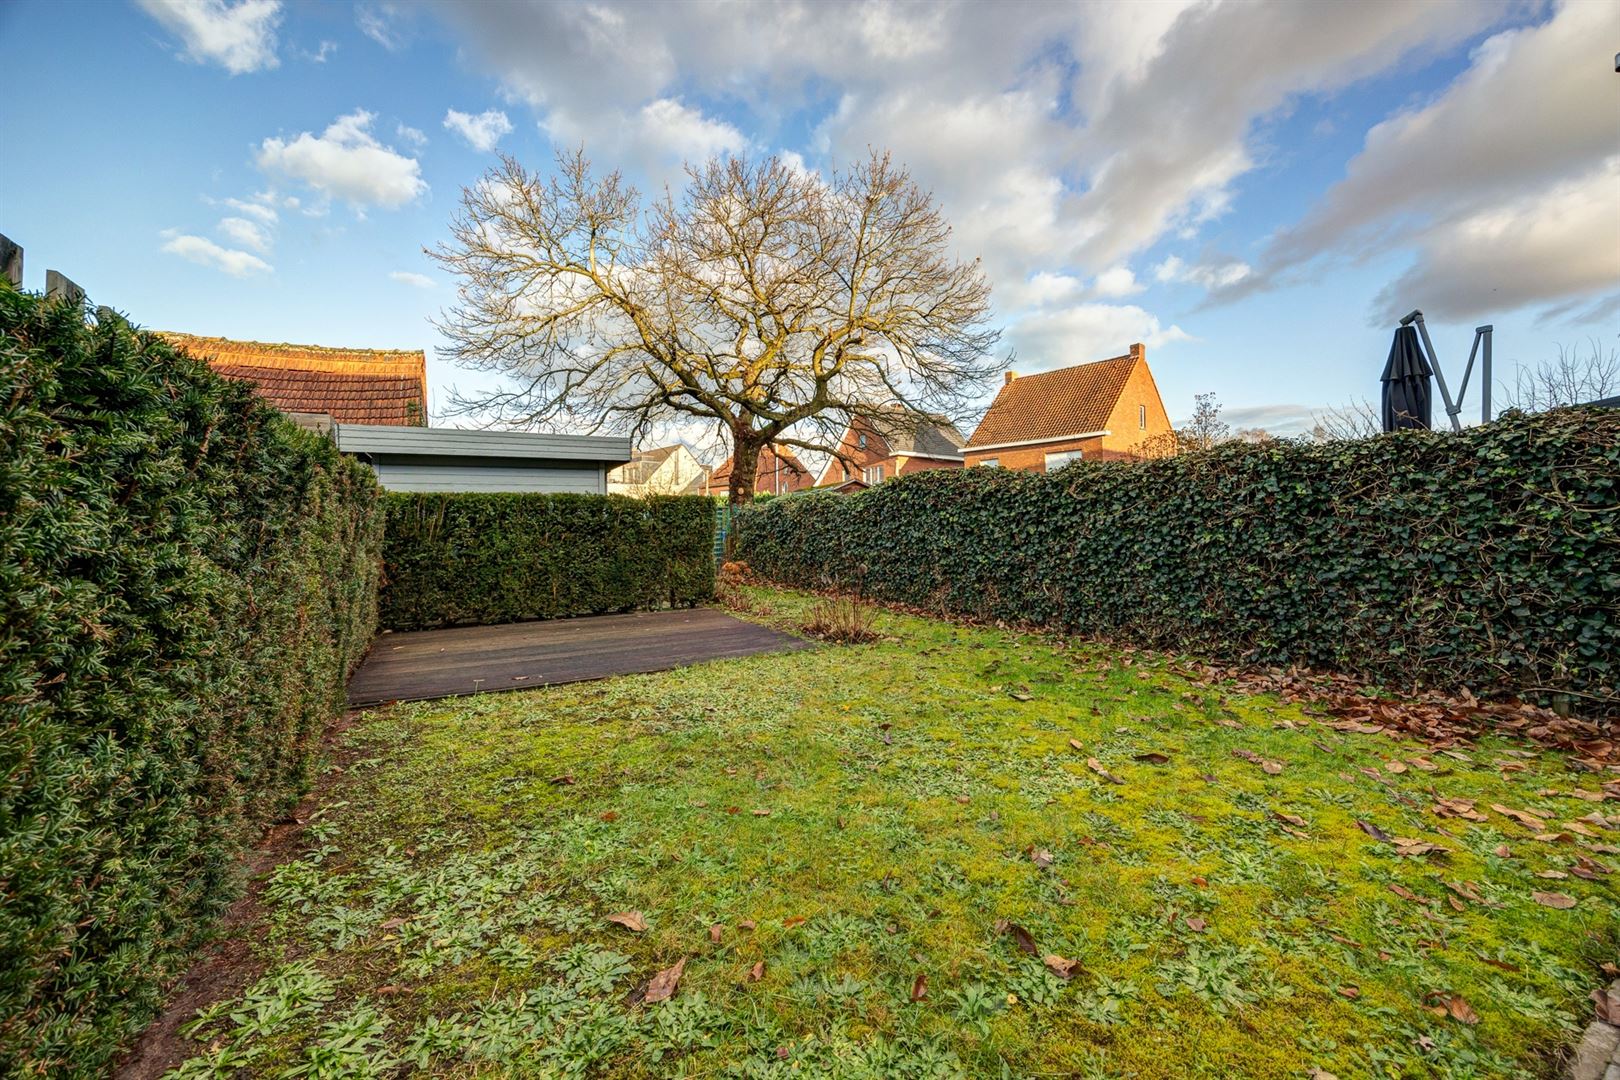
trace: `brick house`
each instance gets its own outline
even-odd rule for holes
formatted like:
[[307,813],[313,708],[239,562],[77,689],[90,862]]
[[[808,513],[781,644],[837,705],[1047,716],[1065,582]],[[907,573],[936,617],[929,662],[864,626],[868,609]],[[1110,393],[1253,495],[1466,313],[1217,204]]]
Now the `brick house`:
[[671,446],[638,452],[630,462],[608,473],[607,484],[609,493],[643,497],[650,495],[693,495],[703,493],[709,477],[709,471],[684,444],[678,443]]
[[[793,453],[767,444],[760,451],[757,459],[754,494],[781,494],[806,489],[814,484],[811,474]],[[706,495],[727,496],[733,467],[733,457],[729,457],[710,473],[705,488]]]
[[964,448],[967,466],[994,466],[1039,472],[1054,470],[1077,459],[1127,459],[1136,456],[1141,444],[1172,429],[1146,360],[1143,344],[1133,344],[1128,355],[1023,377],[1010,372],[987,413]]
[[964,438],[958,430],[944,418],[910,413],[896,408],[874,417],[854,416],[838,443],[840,454],[829,457],[816,483],[820,486],[857,490],[900,476],[933,469],[962,467]]
[[420,350],[375,350],[254,342],[162,331],[161,337],[198,359],[204,360],[223,376],[252,382],[258,393],[276,407],[296,417],[324,414],[339,424],[426,426],[428,422],[424,351]]

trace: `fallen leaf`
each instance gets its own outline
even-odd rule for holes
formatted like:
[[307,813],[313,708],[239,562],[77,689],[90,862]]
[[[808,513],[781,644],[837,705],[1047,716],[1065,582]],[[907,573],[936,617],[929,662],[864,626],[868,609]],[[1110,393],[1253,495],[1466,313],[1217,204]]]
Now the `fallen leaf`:
[[606,921],[617,924],[637,933],[643,932],[648,928],[643,915],[640,911],[628,911],[610,914],[606,917]]
[[757,808],[752,811],[753,816],[768,816],[771,814],[771,810],[767,808]]
[[552,778],[549,782],[554,785],[565,786],[569,786],[575,784],[575,778],[573,774],[564,774]]
[[1573,908],[1577,903],[1576,899],[1566,894],[1551,892],[1543,892],[1537,891],[1532,894],[1534,901],[1546,907],[1563,910]]
[[600,820],[606,823],[610,823],[618,819],[619,815],[616,811],[609,810],[598,815]]
[[1528,812],[1492,803],[1491,809],[1520,823],[1536,831],[1546,831],[1546,820]]
[[782,921],[784,928],[792,928],[805,923],[807,917],[801,916],[793,916],[789,917],[785,917]]
[[1273,816],[1277,819],[1295,827],[1299,829],[1304,829],[1308,827],[1308,823],[1301,816],[1273,810]]
[[919,973],[914,979],[910,994],[910,1001],[917,1002],[924,1000],[927,996],[927,978],[925,974]]
[[1072,738],[1069,741],[1069,746],[1075,750],[1080,751],[1084,749],[1083,744],[1080,740]]
[[1347,984],[1338,988],[1338,993],[1342,996],[1348,999],[1354,1000],[1360,997],[1361,992],[1358,986]]
[[1167,763],[1171,760],[1169,755],[1165,753],[1156,751],[1151,751],[1134,755],[1133,759],[1137,761],[1158,765],[1162,765]]
[[1479,1023],[1479,1017],[1465,999],[1460,995],[1447,991],[1432,991],[1424,996],[1424,1002],[1429,1011],[1439,1016],[1449,1016],[1464,1024],[1473,1025]]
[[1033,938],[1029,931],[1018,924],[1002,920],[998,925],[998,929],[1003,933],[1011,936],[1020,950],[1031,956],[1036,956],[1040,955]]
[[400,917],[395,917],[385,921],[380,925],[380,929],[384,931],[394,930],[406,924],[407,919]]
[[1281,762],[1270,760],[1266,760],[1261,763],[1262,770],[1269,775],[1278,775],[1283,772],[1284,766]]
[[739,928],[745,931],[752,931],[757,928],[757,923],[753,920],[748,919],[740,921]]
[[1555,870],[1545,870],[1536,873],[1535,876],[1544,879],[1566,879],[1570,876],[1566,872]]
[[674,965],[655,974],[649,983],[643,1001],[654,1003],[668,1000],[674,992],[682,975],[686,961],[684,957]]
[[1404,886],[1397,884],[1391,884],[1388,887],[1391,892],[1404,899],[1426,905],[1431,902],[1427,899],[1419,896]]
[[1501,844],[1493,849],[1493,854],[1500,858],[1512,858],[1511,850],[1507,844]]
[[748,981],[753,982],[761,981],[765,973],[766,961],[761,958],[750,970],[747,977]]
[[1087,759],[1087,767],[1100,776],[1109,783],[1119,785],[1124,784],[1124,781],[1114,775],[1107,770],[1097,758],[1093,757]]
[[1397,760],[1391,760],[1384,763],[1385,769],[1390,773],[1399,775],[1407,771],[1407,766],[1404,762]]
[[1187,927],[1195,932],[1203,933],[1207,926],[1206,921],[1199,917],[1186,918],[1185,921]]
[[721,943],[723,935],[723,926],[720,924],[713,924],[709,929],[709,937],[712,943],[718,944]]
[[971,800],[970,796],[964,795],[959,795],[954,797],[955,801],[960,804],[967,805]]
[[1029,852],[1029,857],[1038,867],[1045,868],[1050,867],[1053,861],[1053,855],[1048,849],[1036,849],[1032,848]]
[[1043,957],[1043,962],[1048,969],[1061,978],[1066,980],[1071,978],[1075,968],[1079,967],[1079,961],[1068,959],[1056,954],[1049,954]]

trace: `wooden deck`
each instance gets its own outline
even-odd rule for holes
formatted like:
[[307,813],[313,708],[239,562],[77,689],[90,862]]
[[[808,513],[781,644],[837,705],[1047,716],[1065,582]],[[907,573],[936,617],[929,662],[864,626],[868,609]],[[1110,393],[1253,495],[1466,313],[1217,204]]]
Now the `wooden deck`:
[[811,643],[764,626],[739,620],[716,610],[700,608],[379,635],[369,655],[350,680],[347,699],[352,707],[395,701],[424,700],[495,691],[521,689],[673,668],[711,660],[810,647]]

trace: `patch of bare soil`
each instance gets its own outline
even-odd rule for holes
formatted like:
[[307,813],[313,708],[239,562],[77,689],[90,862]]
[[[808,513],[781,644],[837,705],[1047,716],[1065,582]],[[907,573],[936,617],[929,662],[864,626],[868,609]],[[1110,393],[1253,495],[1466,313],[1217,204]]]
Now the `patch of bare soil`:
[[271,825],[244,863],[248,882],[244,894],[228,908],[220,920],[215,940],[198,954],[187,973],[172,987],[164,1009],[115,1065],[114,1074],[120,1080],[155,1080],[199,1052],[199,1044],[181,1035],[179,1030],[201,1007],[239,995],[265,973],[266,965],[253,949],[256,930],[266,916],[261,894],[271,869],[302,854],[306,848],[305,825],[335,785],[341,782],[352,754],[342,750],[337,739],[352,724],[357,713],[350,713],[329,727],[323,738],[323,755],[332,766],[322,772],[309,791],[286,817]]

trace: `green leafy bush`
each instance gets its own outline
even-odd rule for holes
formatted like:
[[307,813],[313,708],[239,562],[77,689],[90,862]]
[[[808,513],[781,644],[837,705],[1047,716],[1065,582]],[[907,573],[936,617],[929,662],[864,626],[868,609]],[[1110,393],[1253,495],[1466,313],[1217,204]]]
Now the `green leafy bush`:
[[109,313],[88,324],[83,309],[0,287],[0,1061],[8,1075],[98,1075],[124,1040],[143,1026],[237,884],[240,851],[306,785],[323,725],[343,708],[345,679],[373,633],[381,519],[374,479],[324,439],[299,429],[249,391]]
[[387,518],[380,620],[385,629],[412,630],[462,623],[495,624],[527,619],[597,614],[700,603],[714,597],[714,500],[697,496],[637,498],[580,494],[392,493],[384,496]]
[[1409,432],[1350,442],[1241,445],[1137,464],[1083,462],[1046,475],[988,469],[929,472],[887,483],[852,497],[810,492],[737,512],[735,556],[769,578],[802,586],[839,588],[946,613],[1030,623],[1263,664],[1302,663],[1399,683],[1583,695],[1592,709],[1613,713],[1620,705],[1620,410],[1573,409],[1535,416],[1516,414],[1461,434]]

